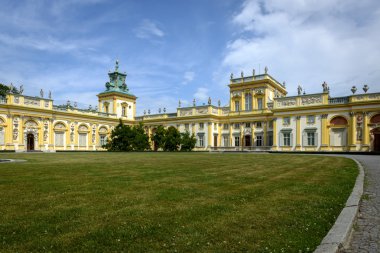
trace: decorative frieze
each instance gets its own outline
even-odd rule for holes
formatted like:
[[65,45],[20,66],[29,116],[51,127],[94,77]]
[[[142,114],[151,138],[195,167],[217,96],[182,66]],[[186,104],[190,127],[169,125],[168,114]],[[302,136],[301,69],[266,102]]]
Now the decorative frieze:
[[322,96],[318,95],[309,96],[301,97],[301,105],[305,106],[318,104],[322,104]]
[[277,108],[291,107],[295,107],[296,105],[296,99],[294,98],[281,98],[276,100],[277,104],[276,103]]
[[38,106],[39,108],[40,104],[40,99],[36,98],[24,97],[24,105],[34,106]]
[[181,109],[180,112],[180,116],[190,116],[194,113],[192,113],[192,109],[185,110]]
[[197,110],[196,108],[196,113],[199,114],[207,114],[208,110],[207,108],[198,108]]

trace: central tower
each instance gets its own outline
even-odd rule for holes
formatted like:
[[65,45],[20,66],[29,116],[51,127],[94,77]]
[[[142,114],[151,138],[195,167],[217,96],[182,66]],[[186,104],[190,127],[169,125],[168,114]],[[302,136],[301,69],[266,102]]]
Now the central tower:
[[120,62],[116,61],[115,66],[115,70],[108,73],[109,81],[105,83],[106,90],[98,94],[99,108],[98,106],[100,112],[110,114],[116,114],[120,118],[128,120],[134,120],[136,112],[136,101],[137,97],[130,93],[126,81],[127,74],[119,71],[119,63]]

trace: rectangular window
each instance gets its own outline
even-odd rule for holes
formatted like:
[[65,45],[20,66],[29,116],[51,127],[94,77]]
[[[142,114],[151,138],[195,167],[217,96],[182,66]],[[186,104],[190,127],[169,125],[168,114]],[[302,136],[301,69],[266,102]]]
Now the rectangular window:
[[262,126],[262,122],[256,122],[256,126],[257,128],[261,128]]
[[240,137],[236,136],[235,137],[235,144],[236,148],[238,146],[240,146]]
[[236,112],[240,111],[240,102],[239,101],[235,101],[235,110]]
[[262,98],[258,98],[257,101],[258,109],[261,110],[263,109],[263,99]]
[[87,134],[85,133],[80,133],[79,136],[79,146],[82,147],[86,147],[87,145]]
[[248,128],[252,127],[251,126],[251,124],[249,123],[245,123],[245,127]]
[[283,120],[283,125],[290,125],[290,117],[284,117]]
[[273,120],[270,120],[269,123],[269,128],[273,128]]
[[202,130],[204,129],[204,123],[199,123],[199,129]]
[[199,135],[198,138],[198,142],[200,147],[204,147],[204,135]]
[[252,95],[250,93],[246,93],[245,96],[245,110],[247,111],[251,111],[252,109]]
[[262,146],[263,142],[262,141],[262,135],[257,135],[256,138],[256,146]]
[[229,125],[227,124],[223,124],[223,128],[224,130],[228,130],[229,129]]
[[122,106],[122,116],[126,116],[126,107],[124,106]]
[[239,123],[235,123],[234,125],[234,129],[239,129],[240,127]]
[[223,135],[223,146],[228,147],[229,145],[229,136],[225,135],[224,137]]
[[185,131],[189,131],[189,124],[187,124],[189,123],[185,124]]
[[307,117],[307,124],[314,124],[315,122],[315,116],[314,115],[310,115],[308,116]]
[[100,135],[100,146],[106,145],[106,136],[104,135]]
[[284,133],[283,134],[283,142],[284,146],[290,146],[290,133],[288,132]]
[[55,136],[55,146],[64,146],[64,134],[63,132],[59,132],[57,133],[56,131]]
[[315,146],[315,133],[313,132],[307,132],[307,145],[310,146]]
[[217,131],[217,123],[214,123],[214,130]]

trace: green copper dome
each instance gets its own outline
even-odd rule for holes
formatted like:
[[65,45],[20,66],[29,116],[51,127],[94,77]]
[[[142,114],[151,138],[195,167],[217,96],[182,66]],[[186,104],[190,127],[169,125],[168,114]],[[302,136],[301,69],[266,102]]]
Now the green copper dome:
[[116,60],[115,69],[113,72],[109,72],[108,74],[109,78],[110,81],[105,83],[106,89],[106,90],[99,94],[104,94],[108,93],[115,92],[132,96],[135,96],[129,92],[129,89],[126,83],[126,78],[127,74],[125,72],[123,73],[119,72],[119,64],[118,60]]

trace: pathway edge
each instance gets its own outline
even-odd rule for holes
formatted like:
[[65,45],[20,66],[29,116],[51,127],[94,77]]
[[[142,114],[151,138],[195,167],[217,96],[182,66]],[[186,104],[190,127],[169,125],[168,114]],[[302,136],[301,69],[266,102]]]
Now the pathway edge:
[[353,160],[354,160],[358,166],[359,170],[359,174],[356,179],[355,185],[343,209],[334,224],[330,230],[324,238],[321,243],[316,249],[313,253],[335,253],[347,245],[349,241],[353,226],[357,216],[360,202],[364,189],[364,170],[362,165],[357,159],[350,157],[346,157]]

